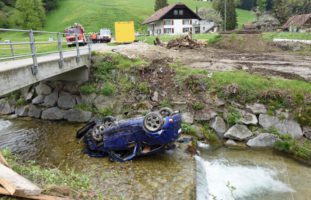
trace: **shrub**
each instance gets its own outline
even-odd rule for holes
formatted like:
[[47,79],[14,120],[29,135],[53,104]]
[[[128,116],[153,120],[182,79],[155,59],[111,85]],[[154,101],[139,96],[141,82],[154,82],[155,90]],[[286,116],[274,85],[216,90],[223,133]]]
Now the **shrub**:
[[191,125],[186,123],[182,123],[182,133],[193,136],[196,136],[196,131]]
[[197,110],[201,110],[205,108],[205,105],[203,103],[199,102],[195,102],[192,106],[193,109],[199,111]]
[[106,82],[101,90],[101,94],[105,95],[106,96],[110,96],[114,94],[116,89],[114,85],[109,82]]
[[87,84],[89,85],[84,85],[80,87],[80,90],[81,94],[86,94],[84,95],[95,93],[96,91],[96,89],[94,85],[93,85]]
[[169,99],[165,98],[160,102],[160,106],[163,107],[172,107],[172,106]]
[[103,117],[109,116],[113,115],[113,108],[111,107],[106,107],[106,108],[99,110],[98,113],[100,115]]
[[241,115],[240,112],[233,108],[230,108],[227,118],[227,121],[231,126],[236,124],[241,119]]
[[305,126],[311,126],[311,106],[307,106],[302,108],[297,111],[296,111],[295,115],[295,119],[297,120],[300,125]]
[[143,82],[139,83],[137,87],[139,91],[140,92],[144,94],[149,94],[149,90],[150,92],[149,87],[149,86],[147,82]]

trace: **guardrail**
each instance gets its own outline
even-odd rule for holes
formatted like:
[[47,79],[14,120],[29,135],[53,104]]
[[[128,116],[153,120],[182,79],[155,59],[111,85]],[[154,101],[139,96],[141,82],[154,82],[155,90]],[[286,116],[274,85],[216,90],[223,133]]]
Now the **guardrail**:
[[[11,51],[8,56],[0,57],[0,62],[4,61],[13,60],[24,58],[31,57],[33,61],[32,71],[33,75],[36,75],[38,71],[38,56],[53,54],[58,53],[59,55],[59,67],[62,68],[64,63],[64,52],[76,52],[76,59],[79,63],[81,54],[80,55],[80,50],[84,49],[88,50],[89,57],[91,57],[91,42],[87,36],[86,43],[87,47],[80,47],[77,34],[75,34],[75,41],[72,43],[75,44],[75,49],[64,50],[63,47],[65,44],[67,47],[67,43],[62,36],[63,33],[58,32],[40,31],[32,30],[10,29],[6,29],[0,28],[0,32],[22,33],[26,33],[27,41],[12,42],[12,40],[0,41],[0,51],[7,50]],[[45,45],[47,44],[57,44],[57,49],[50,51],[51,50],[39,52],[38,53],[37,48],[40,45]],[[42,35],[47,34],[54,37],[49,37],[48,41],[36,41],[36,34]],[[18,50],[22,49],[26,50],[29,47],[30,53],[18,53]],[[25,46],[29,46],[27,47],[17,47],[15,46]],[[56,41],[53,40],[56,35]]]

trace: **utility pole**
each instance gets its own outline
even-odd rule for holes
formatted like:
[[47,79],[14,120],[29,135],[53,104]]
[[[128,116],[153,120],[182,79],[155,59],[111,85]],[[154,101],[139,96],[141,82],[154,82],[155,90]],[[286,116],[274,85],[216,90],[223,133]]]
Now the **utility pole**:
[[225,0],[224,7],[224,30],[226,33],[227,27],[227,0]]

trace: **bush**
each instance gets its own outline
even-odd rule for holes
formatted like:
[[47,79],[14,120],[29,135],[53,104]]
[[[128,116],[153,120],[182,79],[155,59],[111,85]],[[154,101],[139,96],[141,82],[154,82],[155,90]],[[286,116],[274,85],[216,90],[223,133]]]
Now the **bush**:
[[227,121],[231,126],[236,124],[241,119],[241,115],[240,112],[233,108],[230,108],[227,118]]
[[311,106],[308,106],[304,107],[299,110],[295,113],[295,118],[298,122],[300,125],[305,126],[311,126]]
[[80,87],[80,90],[81,94],[85,94],[85,95],[89,94],[96,93],[96,89],[94,85],[89,85],[91,84],[87,85],[84,85]]
[[101,90],[101,94],[102,94],[106,96],[110,96],[114,94],[116,89],[114,85],[108,82],[106,82]]
[[193,136],[197,137],[196,136],[196,131],[191,125],[186,123],[182,123],[182,133],[185,134]]
[[109,116],[113,115],[113,111],[112,107],[107,107],[103,109],[98,111],[98,114],[102,116],[103,117]]
[[150,92],[149,87],[149,86],[147,82],[143,82],[139,83],[137,87],[139,91],[140,92],[144,94],[149,94],[149,90]]
[[205,106],[203,103],[199,102],[195,102],[192,106],[193,109],[199,111],[197,110],[202,110],[206,107]]

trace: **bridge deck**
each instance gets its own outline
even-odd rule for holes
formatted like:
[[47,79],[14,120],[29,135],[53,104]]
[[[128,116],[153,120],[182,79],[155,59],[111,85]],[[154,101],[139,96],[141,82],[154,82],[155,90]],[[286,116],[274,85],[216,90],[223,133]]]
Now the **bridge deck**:
[[[0,73],[5,71],[14,69],[31,65],[33,64],[33,62],[32,58],[25,58],[27,59],[12,60],[10,61],[0,62]],[[38,64],[47,62],[56,61],[60,59],[60,57],[58,53],[53,53],[55,54],[51,54],[37,57],[38,63]],[[73,52],[65,52],[64,51],[63,56],[64,60],[66,58],[75,57],[77,56],[77,52],[75,51],[71,51]],[[87,55],[88,53],[88,49],[80,49],[80,55]]]

